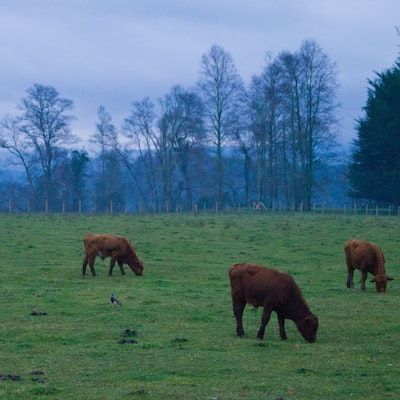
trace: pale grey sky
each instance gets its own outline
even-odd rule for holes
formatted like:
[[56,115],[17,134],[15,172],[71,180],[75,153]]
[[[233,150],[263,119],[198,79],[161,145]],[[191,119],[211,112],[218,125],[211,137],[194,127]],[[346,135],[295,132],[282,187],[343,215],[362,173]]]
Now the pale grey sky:
[[394,0],[307,0],[196,0],[190,1],[168,0],[0,0],[0,115],[16,112],[15,107],[27,88],[35,82],[54,86],[62,96],[74,100],[77,119],[72,126],[75,133],[85,139],[93,132],[98,106],[103,103],[113,116],[114,123],[119,126],[129,111],[131,102],[148,95],[155,100],[167,92],[171,86],[178,83],[189,87],[197,81],[201,56],[214,44],[219,44],[232,54],[236,65],[245,82],[249,82],[252,75],[260,72],[268,51],[274,56],[283,50],[295,51],[304,39],[316,39],[323,49],[338,65],[340,86],[338,97],[341,107],[342,127],[339,138],[348,143],[354,136],[354,120],[359,117],[366,98],[367,79],[373,77],[373,71],[378,71],[391,66],[398,55],[400,39],[394,28],[400,24],[400,0]]

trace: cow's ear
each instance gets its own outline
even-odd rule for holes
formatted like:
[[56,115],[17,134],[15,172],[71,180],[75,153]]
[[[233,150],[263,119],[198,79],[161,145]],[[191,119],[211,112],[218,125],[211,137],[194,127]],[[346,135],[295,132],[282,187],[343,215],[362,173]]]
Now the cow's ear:
[[311,318],[307,316],[306,318],[305,316],[305,322],[307,326],[310,326],[311,324]]
[[391,281],[395,279],[393,278],[388,276],[387,279],[389,281]]
[[375,276],[374,278],[369,281],[371,282],[376,282]]

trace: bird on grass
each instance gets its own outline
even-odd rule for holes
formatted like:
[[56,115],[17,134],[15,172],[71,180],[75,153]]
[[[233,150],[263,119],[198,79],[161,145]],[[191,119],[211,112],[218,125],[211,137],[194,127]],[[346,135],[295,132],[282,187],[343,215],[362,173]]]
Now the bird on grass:
[[111,298],[111,300],[112,304],[122,306],[122,304],[119,300],[114,293],[112,293]]

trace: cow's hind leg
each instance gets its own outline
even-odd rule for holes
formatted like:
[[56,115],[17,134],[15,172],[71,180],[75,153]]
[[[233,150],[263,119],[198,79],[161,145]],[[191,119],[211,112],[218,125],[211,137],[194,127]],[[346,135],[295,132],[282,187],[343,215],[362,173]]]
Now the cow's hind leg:
[[123,264],[122,262],[118,260],[118,264],[120,269],[121,274],[124,275],[125,275],[125,270],[124,272]]
[[287,336],[286,335],[284,326],[285,322],[285,319],[283,315],[278,313],[276,314],[278,315],[279,331],[281,340],[287,340]]
[[269,322],[272,310],[269,306],[264,306],[263,313],[261,321],[260,329],[259,330],[257,336],[260,340],[262,340],[264,336],[266,326],[268,323]]
[[367,274],[369,274],[365,271],[362,271],[361,280],[361,288],[364,292],[365,290],[365,282],[367,278]]
[[86,275],[86,269],[88,262],[88,258],[86,254],[83,260],[82,269],[82,275]]
[[237,336],[242,337],[244,336],[244,332],[242,319],[243,313],[246,303],[243,299],[239,297],[233,296],[232,298],[234,315],[236,319],[236,330]]

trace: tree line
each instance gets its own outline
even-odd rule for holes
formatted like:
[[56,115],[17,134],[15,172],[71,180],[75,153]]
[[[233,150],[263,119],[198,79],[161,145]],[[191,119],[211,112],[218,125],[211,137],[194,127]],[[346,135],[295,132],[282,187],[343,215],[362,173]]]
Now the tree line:
[[201,58],[198,82],[192,87],[174,86],[156,102],[147,97],[133,102],[120,128],[114,125],[111,114],[101,104],[94,129],[85,150],[79,137],[71,131],[74,105],[72,101],[61,97],[55,88],[37,83],[30,87],[17,105],[18,115],[3,117],[0,128],[0,146],[8,151],[11,156],[8,162],[23,171],[24,179],[3,179],[0,193],[3,198],[11,199],[16,208],[25,209],[28,200],[31,210],[59,210],[62,204],[67,204],[68,210],[77,211],[83,204],[87,211],[108,211],[111,202],[116,212],[124,208],[160,211],[191,210],[194,204],[206,208],[262,202],[267,206],[280,205],[307,209],[325,193],[325,201],[333,202],[345,194],[344,167],[338,159],[337,128],[337,70],[335,64],[314,40],[305,40],[296,52],[283,51],[275,57],[268,57],[260,73],[253,76],[249,84],[245,85],[230,54],[220,46],[214,45]]

